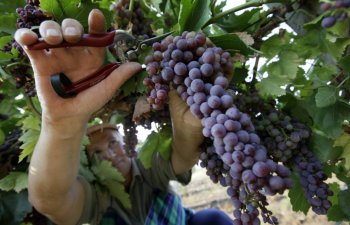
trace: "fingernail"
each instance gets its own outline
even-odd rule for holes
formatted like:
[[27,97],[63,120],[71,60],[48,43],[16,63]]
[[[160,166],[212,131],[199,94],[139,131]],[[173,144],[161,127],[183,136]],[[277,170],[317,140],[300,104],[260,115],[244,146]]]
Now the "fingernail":
[[66,27],[65,30],[65,35],[72,36],[78,35],[78,30],[74,27]]
[[55,29],[47,29],[46,34],[46,36],[60,36],[60,33]]

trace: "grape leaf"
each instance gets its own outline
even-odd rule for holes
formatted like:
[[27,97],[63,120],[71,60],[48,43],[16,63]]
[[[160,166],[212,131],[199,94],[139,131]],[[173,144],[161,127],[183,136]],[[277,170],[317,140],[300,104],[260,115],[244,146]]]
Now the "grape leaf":
[[318,88],[317,93],[315,96],[315,98],[316,106],[320,108],[330,106],[334,104],[337,100],[337,91],[336,87],[332,86],[324,86],[326,87],[322,87]]
[[313,151],[318,159],[322,162],[326,162],[329,160],[335,160],[339,158],[343,152],[341,147],[333,147],[334,140],[326,136],[322,136],[322,135],[315,133],[314,133],[311,139],[311,142],[313,147]]
[[18,140],[24,143],[19,147],[23,150],[22,151],[19,158],[19,162],[21,162],[26,157],[31,155],[34,150],[34,148],[36,144],[40,134],[40,122],[39,118],[32,115],[30,115],[25,118],[24,119],[22,123],[23,125],[23,133],[21,137]]
[[238,51],[242,54],[247,56],[248,55],[253,53],[253,49],[249,46],[240,38],[238,34],[232,33],[228,34],[226,34],[214,36],[209,36],[210,40],[217,46],[220,47],[225,50],[229,51],[233,51],[237,52]]
[[350,134],[346,133],[343,133],[340,137],[335,140],[334,145],[334,146],[341,147],[342,147],[343,151],[342,156],[345,160],[345,165],[344,165],[346,169],[350,170]]
[[9,174],[2,179],[0,181],[0,189],[4,191],[9,191],[13,190],[17,192],[18,193],[27,188],[28,186],[28,177],[27,173],[23,172],[10,172]]
[[293,173],[292,177],[294,181],[294,185],[292,189],[290,189],[288,194],[292,207],[293,211],[297,212],[300,211],[304,213],[306,215],[310,207],[304,195],[304,191],[298,178],[299,177],[294,174]]
[[342,131],[341,125],[344,121],[344,120],[348,119],[348,115],[350,115],[350,108],[342,103],[336,102],[334,105],[321,108],[317,108],[315,101],[315,96],[311,96],[301,101],[301,105],[308,111],[308,113],[312,118],[316,127],[317,127],[332,138],[336,138],[340,136]]
[[179,20],[178,21],[180,29],[180,32],[187,31],[196,31],[200,30],[203,25],[210,19],[210,0],[181,0],[179,16]]
[[107,10],[100,7],[98,3],[88,1],[78,0],[40,0],[40,8],[47,11],[50,14],[60,23],[63,19],[68,18],[72,18],[78,20],[82,24],[84,28],[87,28],[88,22],[88,16],[91,10],[95,8],[99,8],[103,13],[106,19],[106,22],[108,29],[111,25],[112,17],[112,11]]
[[151,167],[152,159],[153,154],[154,154],[158,151],[159,151],[162,157],[167,160],[170,156],[171,144],[172,138],[171,134],[171,130],[172,129],[166,128],[161,130],[161,131],[157,133],[153,131],[152,132],[147,138],[144,143],[140,149],[140,151],[139,156],[138,156],[145,168],[149,168]]
[[348,73],[350,72],[350,55],[346,55],[348,56],[345,56],[339,60],[339,63],[340,67]]
[[327,218],[331,221],[341,221],[345,219],[346,217],[342,209],[339,205],[339,197],[338,193],[340,192],[340,188],[338,183],[330,183],[329,186],[330,190],[335,194],[327,199],[332,203],[332,207],[328,210],[327,214]]
[[91,168],[92,170],[96,175],[100,181],[109,180],[114,180],[120,182],[124,182],[125,178],[123,176],[116,168],[112,166],[112,162],[111,162],[107,160],[94,160],[94,163],[92,167]]
[[114,197],[115,197],[126,207],[130,208],[131,204],[128,193],[125,190],[123,182],[125,181],[125,179],[121,173],[114,167],[112,166],[112,162],[111,162],[107,160],[99,160],[95,159],[93,165],[91,169],[95,174],[98,180],[98,183],[106,187]]
[[348,189],[341,191],[340,191],[338,196],[339,200],[339,205],[344,213],[347,217],[347,219],[350,219],[350,203],[349,205],[350,199],[350,190],[348,187]]
[[290,39],[289,35],[282,35],[284,36],[278,35],[273,35],[268,39],[263,42],[261,46],[260,50],[266,58],[270,59],[277,55],[281,50],[283,45],[285,45],[289,43]]
[[0,224],[13,225],[17,225],[21,223],[23,219],[28,213],[32,212],[32,205],[29,203],[28,198],[28,193],[25,189],[25,191],[21,191],[20,193],[12,192],[1,192],[0,190],[0,200],[1,198],[0,205]]
[[113,196],[118,199],[125,208],[129,208],[129,210],[132,206],[130,199],[130,195],[126,192],[123,183],[118,182],[114,180],[107,180],[102,183],[109,189],[109,190],[112,196]]
[[277,96],[284,95],[286,90],[281,87],[285,84],[285,80],[283,78],[279,77],[270,77],[268,78],[262,79],[258,84],[257,82],[256,86],[262,96],[268,96],[272,95],[273,96]]
[[260,26],[263,21],[261,18],[260,8],[254,8],[256,9],[248,10],[244,11],[242,14],[238,15],[234,13],[232,13],[216,21],[216,24],[228,32],[247,31],[247,32],[254,31],[255,31],[256,28]]

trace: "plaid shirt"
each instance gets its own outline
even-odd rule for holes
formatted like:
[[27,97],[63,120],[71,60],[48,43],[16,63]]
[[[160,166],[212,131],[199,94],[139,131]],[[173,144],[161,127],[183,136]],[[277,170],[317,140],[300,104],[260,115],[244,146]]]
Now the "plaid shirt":
[[[150,208],[148,216],[144,225],[186,225],[188,219],[193,212],[183,207],[179,196],[166,192],[157,190],[155,193],[152,205],[152,207]],[[104,215],[100,225],[124,225],[125,223],[118,215],[116,211],[109,207],[107,211]]]

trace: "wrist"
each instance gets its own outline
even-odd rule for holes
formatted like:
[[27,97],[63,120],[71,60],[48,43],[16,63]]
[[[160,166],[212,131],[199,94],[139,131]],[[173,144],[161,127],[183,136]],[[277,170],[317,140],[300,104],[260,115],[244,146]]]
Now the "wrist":
[[81,134],[82,135],[85,133],[87,125],[87,120],[85,121],[80,119],[74,118],[66,118],[58,120],[54,120],[47,118],[46,119],[43,115],[41,127],[41,133],[48,135],[50,134],[58,138],[66,139],[75,138]]

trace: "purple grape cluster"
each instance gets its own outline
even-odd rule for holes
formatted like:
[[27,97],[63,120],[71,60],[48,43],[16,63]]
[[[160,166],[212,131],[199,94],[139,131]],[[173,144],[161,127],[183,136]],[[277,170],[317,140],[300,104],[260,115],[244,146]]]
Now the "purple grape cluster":
[[122,124],[123,124],[124,138],[124,148],[127,153],[129,157],[136,157],[137,155],[136,146],[138,143],[137,132],[138,132],[136,128],[137,126],[133,120],[132,119],[132,114],[126,116],[123,121]]
[[123,29],[128,30],[131,25],[131,32],[133,35],[140,36],[145,38],[149,38],[154,36],[153,31],[151,27],[152,20],[148,18],[146,18],[143,10],[140,5],[139,1],[134,1],[134,5],[132,11],[129,10],[130,0],[119,0],[117,3],[112,6],[114,8],[112,9],[116,11],[116,21],[118,28],[119,29]]
[[24,8],[17,8],[16,11],[18,15],[17,22],[17,28],[31,28],[34,26],[39,26],[41,22],[46,20],[50,20],[53,18],[52,17],[43,12],[39,7],[38,4],[39,1],[28,1],[27,6],[26,4]]
[[[41,22],[47,20],[51,20],[52,18],[44,13],[44,12],[40,10],[39,5],[39,0],[28,0],[24,8],[17,8],[16,11],[18,16],[16,24],[17,28],[31,28],[34,26],[39,26]],[[24,87],[24,92],[30,97],[34,97],[36,94],[33,75],[31,73],[31,68],[25,63],[21,63],[10,69],[10,73],[13,77],[16,84],[16,88],[20,88]],[[0,50],[6,52],[11,52],[11,49],[14,48],[18,50],[19,54],[18,58],[24,62],[28,62],[28,59],[23,50],[18,43],[13,40],[13,41]],[[40,33],[36,30],[34,30],[38,34]]]
[[245,91],[235,88],[234,97],[240,110],[244,110],[249,113],[260,137],[267,148],[270,155],[273,160],[285,163],[294,163],[298,169],[299,178],[304,190],[305,197],[315,213],[320,214],[326,214],[327,210],[331,207],[331,203],[327,198],[333,194],[329,189],[329,187],[324,181],[328,178],[324,172],[322,164],[306,146],[311,136],[311,131],[306,125],[287,115],[281,111],[277,110],[275,100],[263,100],[256,91]]
[[235,214],[235,224],[258,224],[259,207],[265,222],[276,224],[276,220],[265,207],[267,204],[262,197],[262,193],[271,195],[282,193],[293,185],[288,168],[271,160],[268,156],[266,148],[261,145],[259,136],[255,133],[255,129],[249,115],[240,111],[236,106],[232,97],[227,91],[229,83],[227,77],[233,74],[233,64],[230,54],[222,49],[213,45],[211,41],[202,32],[185,32],[178,36],[169,36],[160,42],[152,45],[154,53],[146,58],[147,65],[146,69],[149,75],[143,82],[150,90],[148,101],[155,110],[163,109],[168,97],[169,85],[171,84],[181,97],[188,105],[193,115],[201,120],[203,127],[203,134],[205,138],[211,140],[211,146],[200,155],[207,160],[202,164],[209,170],[208,174],[213,181],[218,181],[228,187],[228,194],[231,198],[233,204],[240,213]]
[[22,131],[20,127],[16,127],[13,131],[6,136],[5,140],[0,146],[0,179],[1,179],[7,175],[11,171],[15,168],[17,167],[18,163],[19,156],[22,150],[20,146],[24,143],[18,140],[21,136],[22,135]]
[[309,204],[311,205],[312,209],[316,214],[323,215],[327,214],[328,209],[332,206],[331,202],[328,199],[328,197],[333,195],[333,193],[329,188],[328,184],[324,182],[327,178],[327,175],[323,172],[323,168],[322,164],[315,156],[306,146],[302,146],[300,150],[294,159],[295,164],[298,169],[301,184],[304,190],[304,194]]
[[337,21],[341,22],[348,18],[348,12],[347,8],[349,8],[350,6],[350,0],[337,0],[333,2],[327,2],[321,3],[320,8],[321,12],[325,12],[329,11],[330,12],[327,16],[323,18],[321,22],[321,26],[325,28],[329,28],[335,25]]

